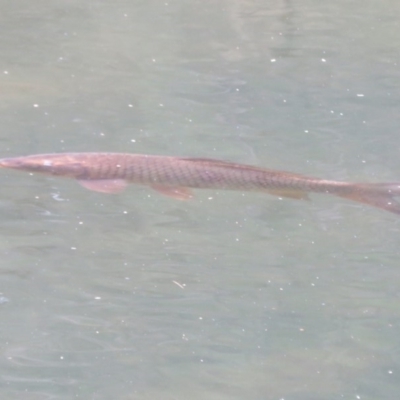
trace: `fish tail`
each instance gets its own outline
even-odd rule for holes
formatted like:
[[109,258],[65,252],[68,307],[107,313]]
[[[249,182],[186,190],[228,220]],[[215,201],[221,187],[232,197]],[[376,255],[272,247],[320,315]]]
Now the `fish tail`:
[[400,197],[400,183],[375,183],[370,184],[355,184],[350,186],[348,191],[341,193],[334,193],[343,198],[377,207],[388,211],[400,215],[400,204],[396,199],[396,197]]

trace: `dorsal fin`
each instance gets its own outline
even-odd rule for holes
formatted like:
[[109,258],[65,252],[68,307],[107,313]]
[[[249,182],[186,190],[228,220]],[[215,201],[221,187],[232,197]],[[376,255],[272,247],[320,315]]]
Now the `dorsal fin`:
[[275,173],[277,174],[295,178],[308,178],[305,176],[300,174],[292,173],[284,171],[273,170],[255,166],[244,164],[240,164],[227,161],[217,160],[205,158],[179,158],[180,160],[189,161],[195,163],[202,163],[207,165],[211,167],[214,166],[218,166],[225,167],[233,169],[237,169],[250,171],[263,172],[268,172],[273,174]]

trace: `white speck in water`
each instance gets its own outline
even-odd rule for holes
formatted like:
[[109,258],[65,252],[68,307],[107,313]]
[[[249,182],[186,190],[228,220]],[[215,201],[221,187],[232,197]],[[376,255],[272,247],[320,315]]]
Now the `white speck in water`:
[[172,282],[178,286],[182,289],[185,289],[186,284],[182,284],[174,280]]
[[34,108],[38,108],[40,106],[37,104],[33,104],[33,105]]
[[324,64],[326,61],[326,59],[322,58],[321,60]]
[[97,296],[93,299],[97,300],[101,300],[101,297],[99,296]]
[[275,63],[276,61],[276,59],[271,59],[270,61],[271,63]]
[[364,94],[360,94],[362,93],[355,95],[358,97],[364,97]]
[[132,104],[128,104],[128,107],[132,108],[134,106]]
[[4,74],[8,74],[9,72],[8,71],[4,71]]
[[61,195],[58,193],[52,193],[51,195],[54,200],[62,202],[62,201],[66,201],[66,200],[59,196]]

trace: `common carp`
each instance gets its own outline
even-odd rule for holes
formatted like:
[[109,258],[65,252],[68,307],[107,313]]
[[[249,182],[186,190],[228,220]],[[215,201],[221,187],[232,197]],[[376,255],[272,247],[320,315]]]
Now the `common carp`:
[[117,153],[60,153],[58,154],[43,154],[0,159],[0,167],[72,178],[77,179],[80,184],[90,190],[107,193],[119,193],[130,183],[146,185],[165,195],[184,200],[192,197],[192,189],[210,189],[265,192],[276,196],[297,199],[308,199],[307,193],[325,193],[368,204],[400,215],[400,203],[394,199],[400,195],[400,183],[353,183],[320,179],[282,171],[271,170],[249,165],[204,158],[188,158],[152,155]]

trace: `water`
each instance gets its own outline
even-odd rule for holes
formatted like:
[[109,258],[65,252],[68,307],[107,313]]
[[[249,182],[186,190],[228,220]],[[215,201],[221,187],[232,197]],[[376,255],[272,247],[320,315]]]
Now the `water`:
[[[179,202],[146,189],[131,186],[123,195],[105,195],[88,191],[71,181],[2,170],[0,242],[0,296],[1,328],[0,390],[1,398],[30,399],[243,399],[268,400],[393,399],[399,394],[400,349],[399,268],[399,220],[395,215],[329,196],[312,196],[312,202],[281,200],[260,194],[197,191],[194,201]],[[19,1],[2,3],[0,100],[2,156],[64,151],[121,151],[228,159],[327,178],[360,181],[399,181],[400,164],[398,155],[399,51],[399,3],[390,0],[323,3],[316,1],[155,1],[138,2]]]

